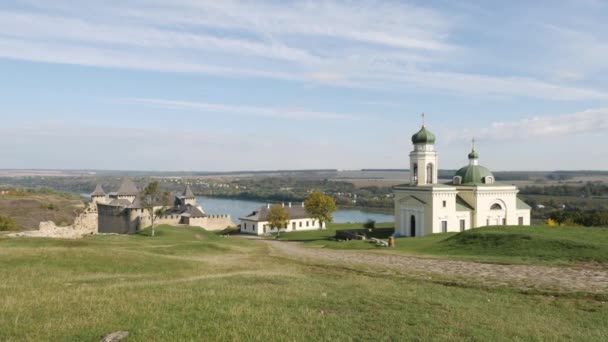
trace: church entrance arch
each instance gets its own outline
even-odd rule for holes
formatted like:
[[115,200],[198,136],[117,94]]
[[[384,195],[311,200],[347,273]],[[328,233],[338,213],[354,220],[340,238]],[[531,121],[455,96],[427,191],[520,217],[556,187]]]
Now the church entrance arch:
[[410,222],[410,235],[411,237],[415,237],[416,235],[416,217],[413,215],[411,215]]

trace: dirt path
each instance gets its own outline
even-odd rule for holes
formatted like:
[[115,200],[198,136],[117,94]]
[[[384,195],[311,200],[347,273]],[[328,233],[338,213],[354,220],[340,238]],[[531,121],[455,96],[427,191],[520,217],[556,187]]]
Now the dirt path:
[[608,293],[608,270],[603,269],[515,265],[486,264],[471,262],[421,258],[399,255],[357,251],[348,251],[313,248],[308,248],[299,243],[262,240],[280,254],[294,259],[314,261],[322,261],[332,264],[344,264],[368,267],[380,272],[388,272],[408,275],[426,279],[462,281],[468,282],[472,281],[491,286],[504,286],[545,291],[601,293]]

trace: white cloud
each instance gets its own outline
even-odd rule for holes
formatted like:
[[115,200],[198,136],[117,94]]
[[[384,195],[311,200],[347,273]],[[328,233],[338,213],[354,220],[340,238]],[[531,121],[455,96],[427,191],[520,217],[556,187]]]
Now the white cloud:
[[300,108],[280,107],[242,106],[223,104],[200,102],[172,100],[166,99],[134,98],[127,101],[145,105],[158,106],[167,108],[187,110],[194,110],[200,112],[212,114],[225,114],[247,116],[254,116],[285,119],[310,120],[342,120],[346,119],[351,120],[362,117],[346,114],[329,112],[313,111]]
[[497,121],[486,127],[472,130],[468,129],[457,132],[450,132],[447,136],[448,141],[468,139],[475,137],[483,141],[499,140],[505,140],[518,141],[524,139],[565,137],[573,135],[586,133],[591,134],[599,133],[608,135],[608,108],[597,108],[574,113],[552,116],[536,116],[516,121]]
[[66,0],[53,1],[27,1],[36,9],[0,10],[0,57],[45,62],[169,72],[199,73],[238,77],[257,77],[345,87],[369,88],[396,91],[412,90],[438,92],[468,96],[527,97],[554,100],[608,99],[606,91],[567,83],[583,77],[577,68],[563,68],[554,82],[531,76],[493,75],[449,69],[453,60],[465,59],[472,54],[471,47],[452,43],[450,38],[462,23],[438,10],[396,2],[361,1],[288,2],[254,1],[141,1],[81,2],[76,6]]

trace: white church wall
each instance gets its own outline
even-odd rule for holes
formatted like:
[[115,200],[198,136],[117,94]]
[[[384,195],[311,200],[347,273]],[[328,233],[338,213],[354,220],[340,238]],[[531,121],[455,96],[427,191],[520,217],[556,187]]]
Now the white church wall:
[[432,206],[432,225],[427,228],[430,233],[457,232],[460,230],[458,224],[458,218],[456,214],[456,191],[434,191],[432,197],[433,197]]
[[[516,202],[517,189],[511,185],[507,187],[495,187],[486,189],[480,188],[476,191],[476,218],[475,227],[510,225],[518,225],[518,220]],[[491,209],[494,204],[498,204],[503,209],[497,210]]]

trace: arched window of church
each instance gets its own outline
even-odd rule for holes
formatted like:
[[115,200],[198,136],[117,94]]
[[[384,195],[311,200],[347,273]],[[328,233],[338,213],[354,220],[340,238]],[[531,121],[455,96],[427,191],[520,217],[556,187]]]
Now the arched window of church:
[[427,184],[433,184],[433,174],[434,176],[433,168],[433,164],[429,163],[427,166],[427,171],[426,169],[427,175]]
[[414,184],[418,184],[418,165],[416,164],[414,164],[413,170]]
[[501,205],[497,203],[495,204],[493,204],[490,209],[493,210],[501,210],[503,209]]

